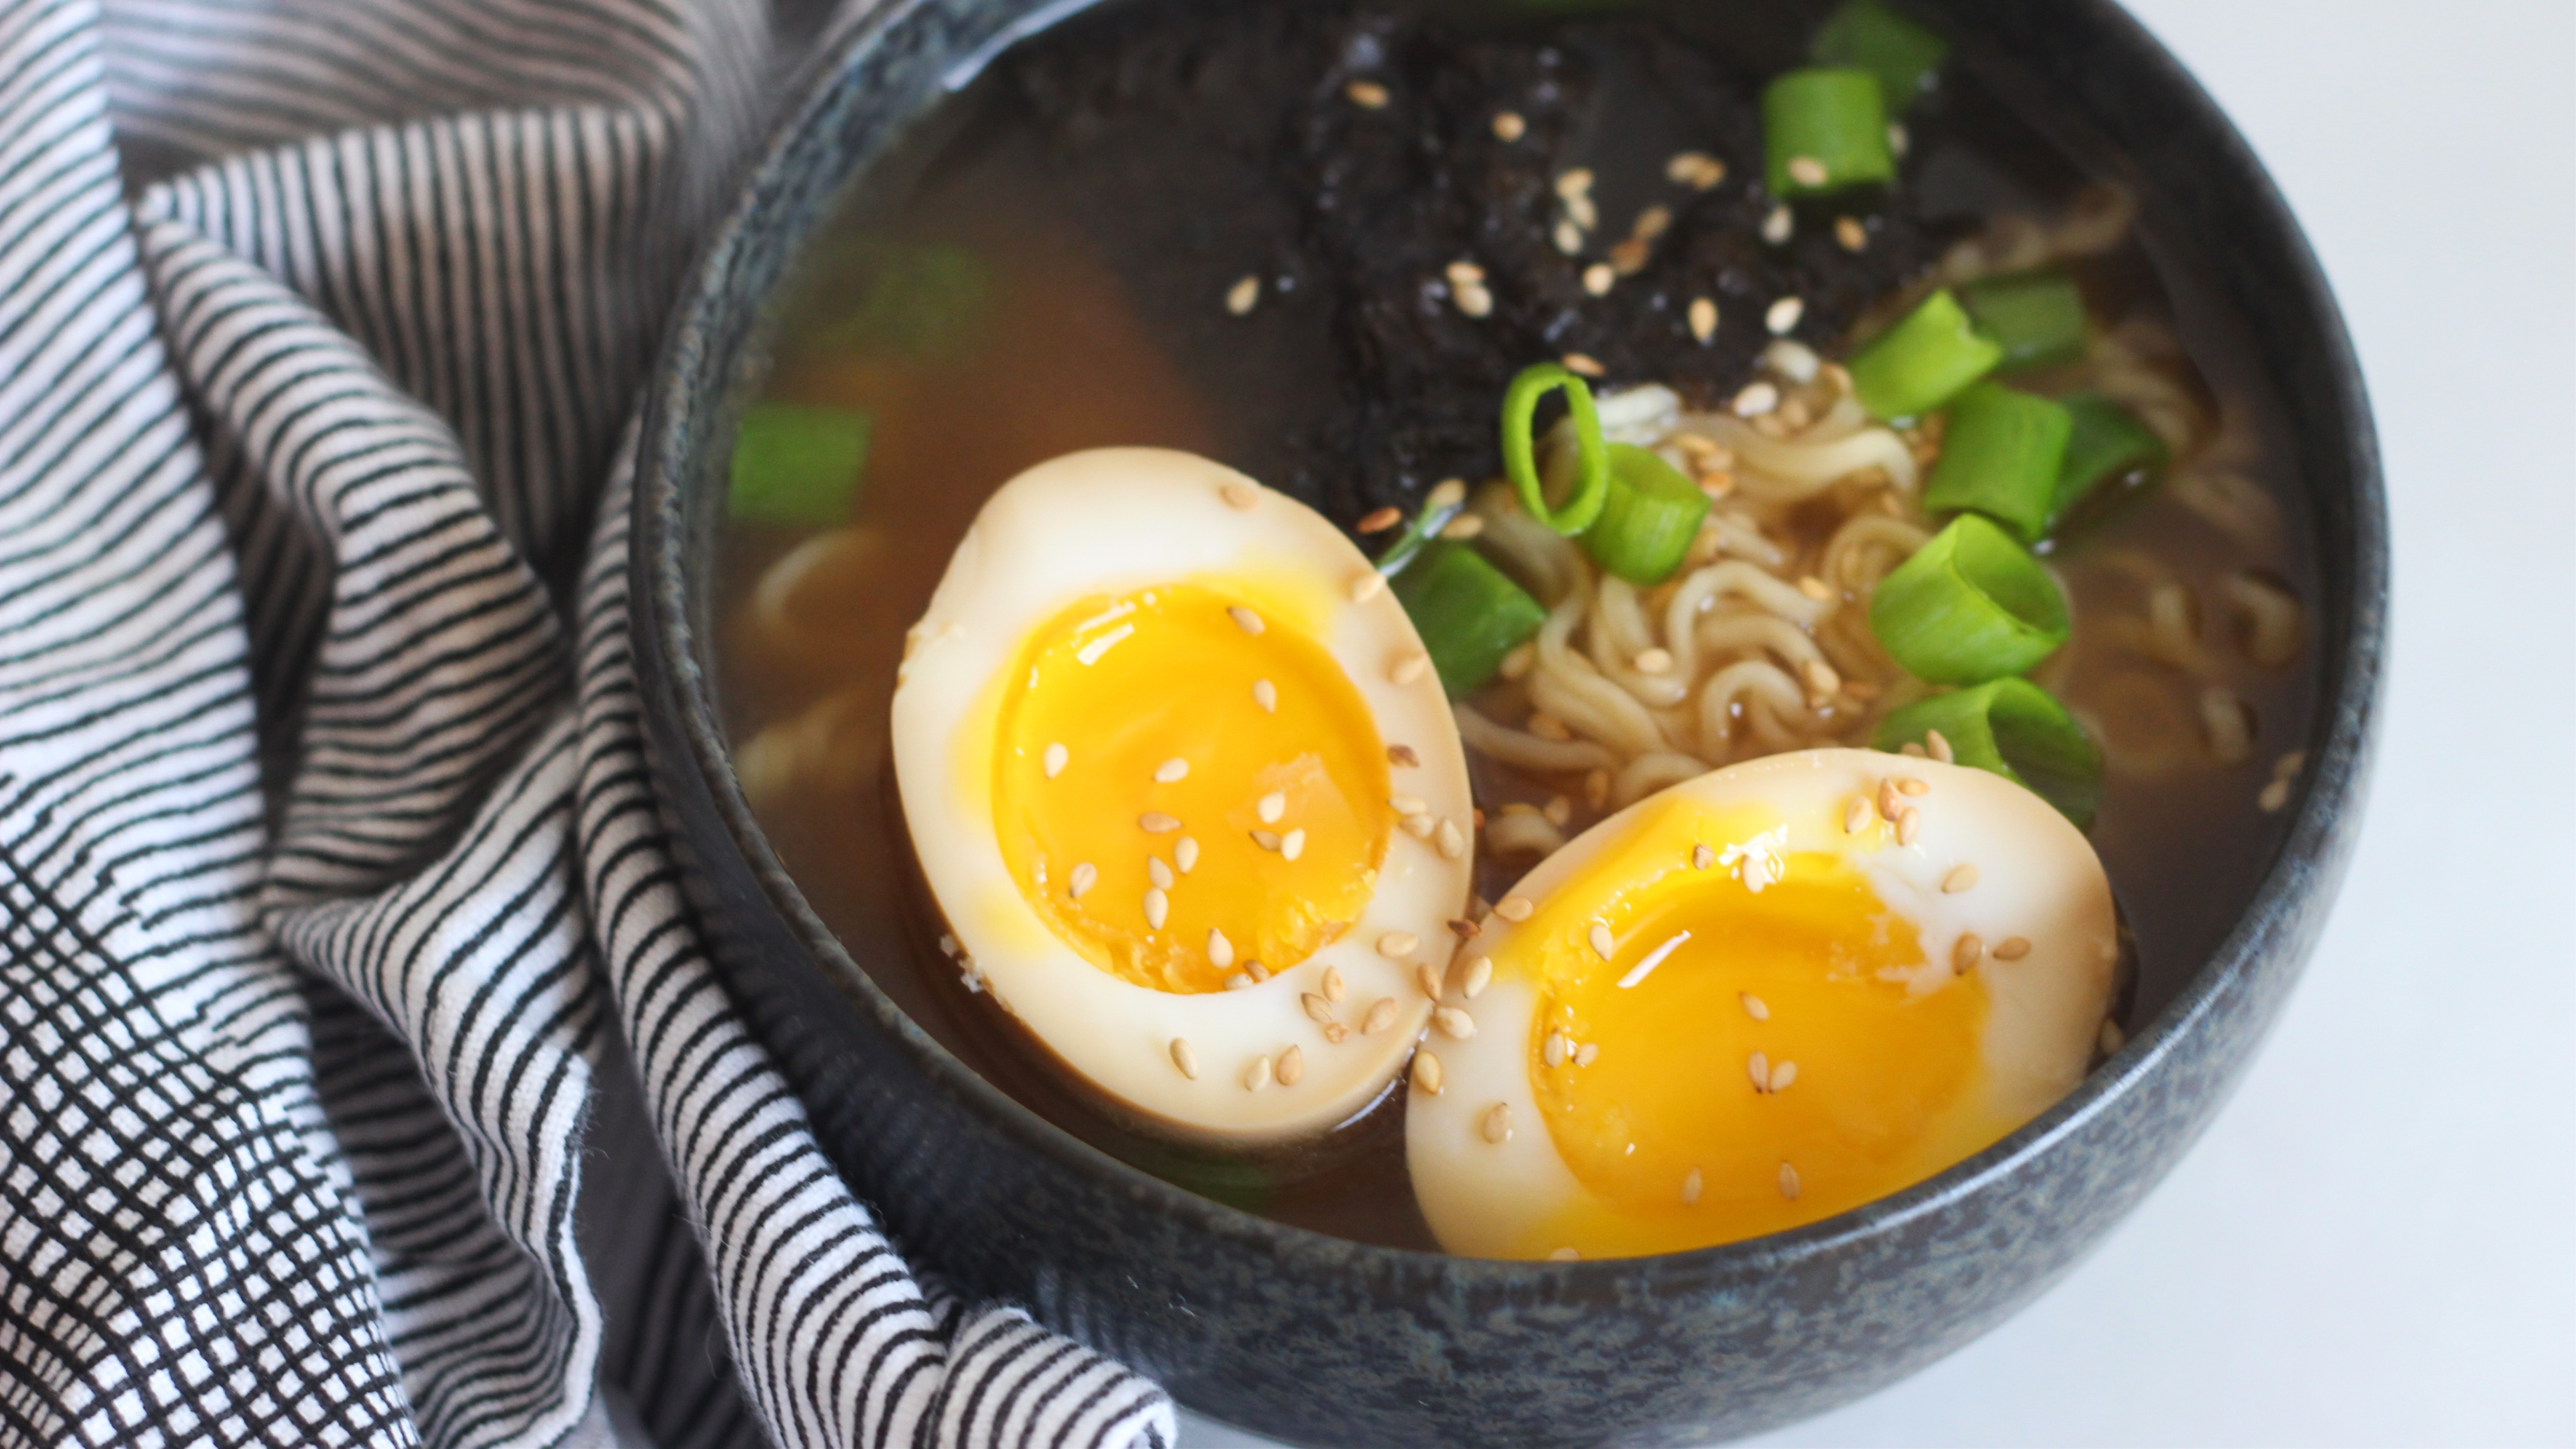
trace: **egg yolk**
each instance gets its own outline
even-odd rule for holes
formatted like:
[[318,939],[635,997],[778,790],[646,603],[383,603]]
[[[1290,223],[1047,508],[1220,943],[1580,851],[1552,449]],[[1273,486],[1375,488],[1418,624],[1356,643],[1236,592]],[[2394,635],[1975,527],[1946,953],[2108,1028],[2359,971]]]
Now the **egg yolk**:
[[[1669,1252],[1755,1236],[1819,1220],[1908,1185],[1993,1142],[2013,1127],[1980,1107],[1981,1039],[1990,999],[1981,979],[1925,969],[1926,951],[1911,920],[1889,909],[1851,856],[1765,850],[1771,823],[1752,811],[1709,813],[1683,807],[1616,845],[1533,919],[1539,999],[1526,1068],[1555,1148],[1595,1199],[1558,1213],[1524,1249],[1535,1258],[1569,1246],[1587,1257]],[[1594,945],[1594,924],[1607,927],[1614,950],[1605,962]]]
[[1206,992],[1300,962],[1359,918],[1371,897],[1392,824],[1388,762],[1370,710],[1337,662],[1286,609],[1264,607],[1260,590],[1183,582],[1075,604],[1030,637],[999,706],[994,784],[995,826],[1007,866],[1024,897],[1059,937],[1100,969],[1141,986],[1176,993]]

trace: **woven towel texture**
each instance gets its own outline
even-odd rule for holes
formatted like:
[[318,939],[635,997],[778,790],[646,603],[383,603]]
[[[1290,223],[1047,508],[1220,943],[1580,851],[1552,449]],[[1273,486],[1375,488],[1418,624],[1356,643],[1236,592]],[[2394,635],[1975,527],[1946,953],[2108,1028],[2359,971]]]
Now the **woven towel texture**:
[[778,20],[745,0],[0,0],[0,1445],[1166,1445],[1174,1412],[1159,1387],[1002,1306],[959,1304],[914,1271],[833,1169],[701,953],[643,777],[625,605],[626,433],[682,264],[780,87]]

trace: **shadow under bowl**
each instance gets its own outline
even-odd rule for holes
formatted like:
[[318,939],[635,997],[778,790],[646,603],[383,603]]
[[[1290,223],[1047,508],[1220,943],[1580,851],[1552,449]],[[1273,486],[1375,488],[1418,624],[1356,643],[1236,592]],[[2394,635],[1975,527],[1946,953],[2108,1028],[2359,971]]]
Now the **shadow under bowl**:
[[2280,398],[2321,585],[2312,634],[2320,675],[2306,774],[2279,851],[2221,945],[2125,1048],[2055,1107],[1985,1152],[1909,1189],[1799,1231],[1667,1257],[1558,1263],[1491,1262],[1375,1247],[1288,1227],[1186,1192],[1089,1148],[986,1083],[897,1008],[817,917],[762,836],[735,780],[713,693],[708,587],[730,442],[770,301],[807,238],[905,134],[1010,42],[1083,6],[1059,0],[888,0],[815,69],[691,277],[648,405],[635,499],[638,654],[658,789],[722,973],[807,1105],[825,1146],[910,1251],[971,1293],[1020,1301],[1050,1325],[1160,1377],[1183,1403],[1215,1418],[1303,1444],[1683,1444],[1745,1434],[1830,1408],[1898,1380],[1985,1332],[2055,1281],[2108,1232],[2194,1141],[2238,1079],[2313,948],[2357,830],[2380,673],[2388,562],[2377,454],[2363,389],[2340,318],[2296,223],[2243,141],[2178,64],[2116,6],[2096,0],[1934,5],[1973,46],[1981,84],[2087,128],[2139,194],[2148,226],[2195,243],[2216,298],[2243,318],[2260,378]]

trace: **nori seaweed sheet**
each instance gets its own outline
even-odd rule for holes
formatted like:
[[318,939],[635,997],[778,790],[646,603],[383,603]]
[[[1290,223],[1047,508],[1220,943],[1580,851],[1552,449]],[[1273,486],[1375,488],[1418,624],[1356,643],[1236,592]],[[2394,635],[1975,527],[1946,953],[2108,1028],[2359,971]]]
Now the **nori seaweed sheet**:
[[[1796,295],[1805,305],[1792,337],[1828,349],[1872,301],[1916,276],[1958,226],[1918,214],[1905,184],[1804,209],[1786,245],[1765,244],[1758,78],[1740,74],[1651,21],[1619,20],[1495,31],[1463,31],[1426,16],[1342,3],[1123,6],[1070,25],[1012,57],[1008,76],[1046,138],[1057,186],[1158,327],[1221,392],[1259,389],[1278,420],[1230,459],[1348,525],[1382,504],[1411,509],[1435,481],[1498,473],[1497,406],[1509,379],[1526,364],[1579,351],[1605,366],[1603,385],[1661,380],[1700,406],[1723,400],[1748,381],[1770,336],[1763,319],[1774,300]],[[1643,268],[1597,298],[1581,282],[1647,203],[1667,206],[1675,217]],[[1559,174],[1579,164],[1599,173],[1600,221],[1579,257],[1558,251]],[[1726,180],[1702,193],[1665,179],[1665,159],[1686,148],[1723,160]],[[1480,319],[1457,308],[1444,273],[1459,259],[1481,266],[1495,307]],[[1265,278],[1261,331],[1233,325],[1216,299],[1247,272]],[[1722,325],[1708,346],[1691,335],[1687,308],[1702,295],[1718,303]],[[1854,254],[1836,241],[1832,221],[1847,214],[1868,228],[1868,246]],[[1384,86],[1388,104],[1372,110],[1346,95],[1353,80]],[[1527,124],[1517,140],[1498,139],[1492,120],[1508,109]]]

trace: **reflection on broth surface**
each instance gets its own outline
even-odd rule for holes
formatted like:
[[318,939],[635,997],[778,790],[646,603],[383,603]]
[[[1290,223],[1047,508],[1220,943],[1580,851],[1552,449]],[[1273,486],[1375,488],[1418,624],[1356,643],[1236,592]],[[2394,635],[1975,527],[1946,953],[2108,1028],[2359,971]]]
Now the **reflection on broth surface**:
[[[2096,393],[2145,426],[2171,458],[2156,483],[2116,478],[2038,548],[2070,606],[2072,637],[2029,677],[2066,704],[2101,750],[2099,803],[2088,832],[2132,938],[2131,970],[2102,1046],[2161,1009],[2252,892],[2299,771],[2312,685],[2299,600],[2312,592],[2295,490],[2272,449],[2271,401],[2238,365],[2230,318],[2193,288],[2187,261],[2142,244],[2125,195],[2093,181],[1952,66],[1908,119],[1901,179],[1889,194],[1780,206],[1764,191],[1759,79],[1794,64],[1805,11],[1756,11],[1729,33],[1678,9],[1667,28],[1486,23],[1482,7],[1229,7],[1222,18],[1150,0],[1053,31],[955,100],[895,183],[855,198],[780,307],[763,400],[833,413],[864,459],[856,492],[819,510],[738,494],[719,555],[720,691],[745,793],[805,896],[903,1008],[989,1079],[1079,1136],[1173,1181],[1282,1219],[1371,1242],[1436,1247],[1408,1184],[1402,1089],[1333,1134],[1261,1152],[1180,1143],[1080,1080],[986,998],[923,882],[894,786],[888,720],[907,639],[985,500],[1024,469],[1086,447],[1155,445],[1217,458],[1318,509],[1373,554],[1431,521],[1526,588],[1550,621],[1456,706],[1482,820],[1453,1006],[1480,909],[1584,828],[1678,781],[1781,750],[1871,744],[1883,720],[1931,692],[1883,648],[1869,612],[1878,584],[1943,527],[1922,501],[1948,444],[1940,416],[1890,425],[1864,409],[1845,363],[1936,289],[2046,268],[2070,278],[2090,319],[2082,352],[2011,376],[2031,394]],[[1492,419],[1514,370],[1557,356],[1598,378],[1607,435],[1657,453],[1710,502],[1670,577],[1631,584],[1531,517],[1499,477]],[[1412,141],[1369,139],[1380,114]]]

